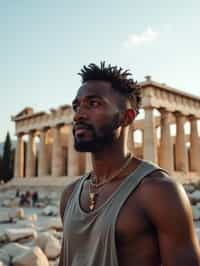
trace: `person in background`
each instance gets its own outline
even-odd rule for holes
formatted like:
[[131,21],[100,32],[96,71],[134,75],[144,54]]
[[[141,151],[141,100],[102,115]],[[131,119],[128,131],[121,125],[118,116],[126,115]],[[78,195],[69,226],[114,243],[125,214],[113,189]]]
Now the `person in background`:
[[36,206],[36,205],[38,201],[38,192],[36,191],[35,190],[32,194],[32,206]]

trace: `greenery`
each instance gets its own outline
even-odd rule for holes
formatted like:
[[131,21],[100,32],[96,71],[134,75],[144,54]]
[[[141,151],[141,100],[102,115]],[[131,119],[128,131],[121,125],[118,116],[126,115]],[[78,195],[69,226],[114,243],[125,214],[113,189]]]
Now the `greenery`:
[[1,179],[3,168],[3,161],[1,155],[0,158],[0,181]]
[[12,150],[12,145],[9,132],[8,132],[5,139],[4,145],[3,154],[2,158],[0,158],[0,180],[4,182],[8,182],[13,176],[14,160],[14,150]]

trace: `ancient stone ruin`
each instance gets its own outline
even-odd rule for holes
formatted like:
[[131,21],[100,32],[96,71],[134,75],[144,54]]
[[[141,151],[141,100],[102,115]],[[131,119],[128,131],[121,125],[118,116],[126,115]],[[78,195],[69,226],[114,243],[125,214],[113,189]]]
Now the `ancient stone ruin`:
[[[168,170],[170,174],[184,182],[193,180],[197,180],[200,175],[200,138],[198,132],[198,121],[200,118],[200,98],[151,80],[151,77],[147,76],[145,81],[141,82],[142,102],[142,109],[144,113],[144,119],[137,119],[130,128],[129,132],[128,145],[129,149],[133,151],[136,156],[158,163],[162,167]],[[18,114],[12,117],[16,127],[17,143],[15,159],[15,177],[39,177],[50,176],[54,177],[67,176],[78,176],[91,169],[90,155],[76,152],[73,147],[72,125],[73,111],[70,105],[65,105],[55,109],[51,109],[50,112],[36,112],[31,108],[26,108]],[[189,134],[185,130],[185,124],[189,129]]]

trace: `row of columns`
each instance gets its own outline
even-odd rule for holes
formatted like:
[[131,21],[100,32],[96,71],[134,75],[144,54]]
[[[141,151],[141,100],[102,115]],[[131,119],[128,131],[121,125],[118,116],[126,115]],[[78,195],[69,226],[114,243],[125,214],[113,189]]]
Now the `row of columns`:
[[[86,168],[86,170],[90,168],[90,159],[87,154],[85,159],[85,155],[75,151],[73,147],[73,143],[72,126],[68,125],[67,147],[68,153],[67,163],[68,175],[71,176],[76,176],[81,174]],[[62,138],[61,129],[63,125],[59,125],[51,129],[52,133],[53,141],[52,145],[51,166],[51,176],[64,176],[64,162],[63,157]],[[49,176],[49,162],[47,146],[47,137],[48,127],[40,131],[40,141],[38,157],[38,176]],[[36,162],[36,147],[35,140],[36,132],[34,131],[30,131],[27,145],[26,160],[26,167],[25,174],[27,177],[31,177],[35,176]],[[15,157],[15,177],[24,177],[24,165],[25,161],[24,154],[24,146],[23,135],[19,133],[17,141]]]
[[[158,161],[157,146],[156,131],[155,118],[153,114],[153,109],[153,107],[145,108],[144,128],[143,145],[143,155],[144,159],[159,163],[161,167],[166,168],[169,172],[173,172],[176,169],[177,171],[181,171],[187,173],[189,169],[189,164],[188,153],[186,143],[186,136],[184,126],[186,119],[184,115],[179,112],[175,112],[174,114],[176,121],[176,130],[175,153],[175,158],[174,157],[173,146],[172,138],[170,134],[170,118],[171,112],[164,109],[159,109],[161,116],[160,123],[161,131],[161,135],[159,151],[159,159]],[[198,134],[197,120],[194,116],[190,116],[189,119],[191,124],[190,145],[190,170],[196,172],[200,173],[200,165],[199,161],[200,157],[200,138]],[[174,168],[174,159],[175,159],[175,169]]]
[[[157,163],[162,167],[166,169],[171,173],[175,170],[187,173],[189,169],[189,163],[188,152],[186,144],[186,137],[184,127],[186,117],[182,114],[178,112],[173,113],[175,117],[176,124],[175,151],[174,150],[174,146],[170,132],[170,119],[171,113],[165,109],[161,108],[159,109],[160,115],[160,123],[161,133],[159,151],[159,156],[157,150],[157,140],[154,110],[151,106],[150,108],[145,108],[145,115],[143,127],[143,158]],[[91,160],[88,154],[79,153],[74,150],[73,143],[72,126],[68,124],[68,133],[67,142],[68,154],[67,163],[69,176],[76,176],[82,174],[83,172],[91,169]],[[52,136],[53,138],[51,162],[51,176],[63,176],[64,172],[64,168],[61,129],[63,125],[58,125],[52,129]],[[199,161],[200,155],[200,138],[198,134],[197,120],[194,116],[190,116],[189,119],[191,124],[190,143],[190,170],[196,172],[200,173],[200,165]],[[40,131],[40,141],[38,163],[38,176],[45,176],[49,175],[49,167],[47,145],[47,136],[48,128],[45,128]],[[26,164],[26,176],[35,176],[36,154],[35,137],[37,133],[33,131],[29,133],[27,149]],[[18,136],[16,149],[15,164],[15,176],[23,177],[24,171],[24,149],[23,136],[22,134]],[[129,134],[129,141],[128,139],[129,148],[134,148],[133,134]],[[134,125],[131,125],[130,132],[134,132]]]

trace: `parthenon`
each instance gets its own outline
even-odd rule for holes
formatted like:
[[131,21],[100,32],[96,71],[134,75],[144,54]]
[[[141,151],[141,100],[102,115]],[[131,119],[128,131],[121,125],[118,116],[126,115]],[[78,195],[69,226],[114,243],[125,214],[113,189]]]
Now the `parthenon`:
[[[145,81],[140,82],[142,97],[142,109],[144,113],[144,118],[135,120],[129,130],[128,143],[128,147],[136,156],[156,163],[168,170],[169,173],[175,176],[183,175],[200,177],[200,137],[198,131],[198,120],[200,120],[200,97],[195,96],[173,88],[165,84],[162,84],[152,80],[150,76],[146,76]],[[12,117],[16,127],[17,142],[15,156],[15,169],[14,173],[15,177],[41,177],[50,176],[54,177],[67,176],[77,176],[82,174],[91,169],[90,154],[76,152],[73,147],[72,123],[73,117],[73,111],[70,105],[63,105],[56,109],[50,109],[50,112],[36,112],[31,108],[27,107],[18,114]],[[185,127],[190,129],[186,132]]]

